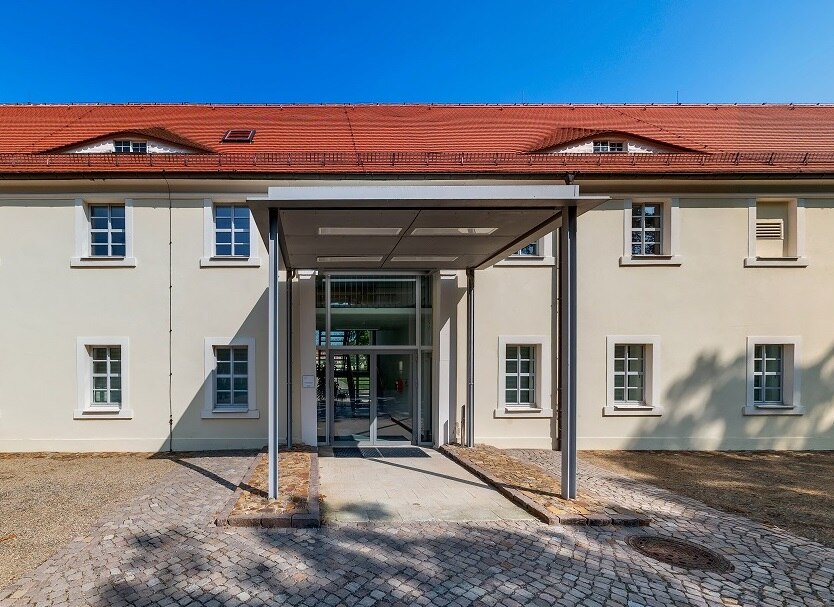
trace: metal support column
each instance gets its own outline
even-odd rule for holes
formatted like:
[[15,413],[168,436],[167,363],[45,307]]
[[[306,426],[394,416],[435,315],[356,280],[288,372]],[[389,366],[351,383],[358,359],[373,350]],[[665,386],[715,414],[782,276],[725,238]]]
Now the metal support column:
[[293,402],[293,334],[292,330],[293,324],[293,283],[295,276],[295,270],[287,269],[286,292],[286,327],[285,331],[287,344],[286,353],[286,380],[287,386],[286,395],[287,401],[286,405],[287,435],[286,443],[288,448],[292,447],[293,418],[292,414]]
[[467,390],[465,424],[465,440],[466,446],[474,446],[474,379],[475,311],[474,290],[475,286],[474,269],[466,269],[467,285]]
[[576,337],[577,333],[576,311],[577,299],[577,263],[576,256],[577,210],[574,205],[564,208],[559,236],[559,281],[560,351],[559,365],[560,375],[560,434],[561,456],[561,494],[563,499],[575,499],[577,490],[577,457],[576,432],[577,409],[576,393],[577,375],[576,371],[577,357]]
[[279,272],[280,264],[279,260],[280,250],[278,240],[278,209],[269,208],[269,261],[268,314],[268,498],[276,499],[279,486],[278,471],[279,430],[278,413],[278,384],[279,318],[278,314],[279,294]]

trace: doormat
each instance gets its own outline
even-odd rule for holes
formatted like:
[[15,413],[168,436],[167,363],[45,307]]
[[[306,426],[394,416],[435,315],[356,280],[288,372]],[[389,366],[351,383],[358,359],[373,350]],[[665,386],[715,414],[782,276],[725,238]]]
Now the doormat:
[[341,458],[422,458],[431,456],[423,450],[417,447],[335,447],[333,450],[334,457]]

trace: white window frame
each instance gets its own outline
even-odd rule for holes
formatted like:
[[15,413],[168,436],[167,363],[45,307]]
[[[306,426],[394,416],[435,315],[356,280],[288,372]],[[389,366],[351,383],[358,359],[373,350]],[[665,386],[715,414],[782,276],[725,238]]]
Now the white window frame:
[[[748,198],[748,251],[744,263],[744,267],[808,267],[808,260],[806,253],[805,202],[803,198],[785,197],[763,198]],[[784,227],[784,237],[788,242],[789,254],[783,257],[767,258],[757,256],[757,242],[756,231],[758,203],[786,203],[788,207],[789,224]]]
[[[660,337],[656,335],[607,335],[606,341],[607,393],[606,403],[603,409],[603,416],[660,416],[663,412],[663,406],[660,400]],[[644,400],[643,404],[616,401],[614,397],[615,379],[615,349],[616,345],[644,345]]]
[[[200,261],[200,266],[205,268],[216,267],[260,267],[261,261],[259,254],[259,231],[255,223],[251,207],[241,200],[229,201],[212,200],[207,198],[203,200],[203,255]],[[250,221],[250,249],[248,257],[238,256],[217,256],[215,238],[215,216],[214,209],[215,205],[228,206],[245,206],[249,209]]]
[[[133,419],[133,411],[130,406],[130,361],[129,338],[124,336],[89,336],[91,337],[77,337],[76,344],[77,402],[74,412],[74,419],[78,420],[101,419]],[[112,347],[117,346],[121,348],[121,385],[122,397],[121,404],[107,405],[93,405],[92,400],[92,364],[91,347]]]
[[[746,378],[746,402],[743,409],[744,416],[771,415],[804,415],[804,408],[801,404],[801,369],[800,362],[801,336],[748,336],[746,348],[747,369]],[[782,390],[783,398],[783,404],[774,404],[756,403],[754,399],[754,373],[755,349],[756,345],[781,345],[783,350]]]
[[[123,154],[136,154],[140,155],[149,153],[149,146],[147,140],[125,139],[114,139],[113,144],[114,148],[113,149],[114,153]],[[128,142],[130,149],[129,151],[120,151],[116,150],[116,146],[117,142]],[[145,148],[144,152],[135,151],[134,147],[144,144]]]
[[[592,153],[599,154],[619,154],[628,153],[628,143],[626,140],[618,139],[592,139],[591,143],[592,147]],[[612,144],[618,144],[622,146],[622,149],[618,150],[610,150]],[[597,149],[597,144],[600,144],[600,148],[604,143],[606,149]]]
[[[75,249],[70,263],[71,267],[83,268],[88,267],[122,267],[129,268],[136,267],[137,261],[134,255],[134,238],[133,199],[129,198],[116,200],[111,198],[103,199],[86,199],[78,198],[74,200]],[[91,256],[91,228],[90,207],[100,205],[123,205],[125,209],[125,257],[97,256]]]
[[548,233],[535,241],[537,245],[538,255],[522,255],[514,254],[496,263],[496,266],[555,266],[554,245],[554,233]]
[[[680,198],[646,197],[623,199],[623,254],[619,260],[620,266],[680,266],[682,262],[682,257],[680,253]],[[632,255],[632,212],[634,204],[661,204],[661,215],[662,237],[661,235],[662,254],[656,255]]]
[[[497,406],[494,413],[495,418],[525,418],[534,417],[549,418],[553,417],[552,403],[551,340],[549,336],[539,335],[500,335],[498,339],[498,363]],[[534,376],[534,390],[535,401],[532,405],[524,404],[506,404],[505,399],[506,373],[506,347],[520,345],[534,348],[535,367]]]
[[[238,418],[255,419],[259,418],[259,412],[257,404],[257,388],[255,367],[256,361],[255,339],[250,337],[207,337],[204,341],[204,380],[203,384],[204,398],[204,404],[201,416],[204,419],[223,419]],[[215,405],[216,359],[216,347],[242,347],[247,347],[248,393],[249,398],[247,405],[235,406],[223,406],[218,409]]]

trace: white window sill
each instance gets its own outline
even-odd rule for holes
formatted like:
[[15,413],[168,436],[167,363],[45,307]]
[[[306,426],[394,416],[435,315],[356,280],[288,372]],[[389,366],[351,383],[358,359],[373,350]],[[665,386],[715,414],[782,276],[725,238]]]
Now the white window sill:
[[747,257],[744,261],[744,267],[808,267],[808,259],[805,257],[793,257],[771,258]]
[[647,255],[645,256],[624,256],[620,257],[619,262],[620,266],[678,266],[682,265],[682,255]]
[[555,257],[546,257],[540,256],[528,255],[526,256],[512,256],[496,263],[495,266],[520,266],[525,267],[548,266],[555,266]]
[[782,405],[745,405],[743,408],[743,416],[799,416],[805,414],[804,407],[800,406]]
[[97,267],[101,268],[108,267],[136,267],[137,261],[135,257],[71,257],[71,267]]
[[494,415],[495,418],[553,418],[553,409],[544,409],[533,406],[518,406],[506,405],[495,410]]
[[115,419],[133,419],[133,411],[130,409],[117,407],[103,406],[101,407],[91,407],[83,409],[78,409],[74,410],[73,418],[77,420],[92,420]]
[[261,259],[258,257],[201,257],[200,262],[200,267],[261,267]]
[[231,408],[219,409],[215,409],[211,411],[203,411],[201,415],[201,419],[259,419],[259,410],[250,410],[246,407],[236,408]]
[[663,406],[659,405],[644,405],[618,404],[606,405],[603,409],[603,415],[607,417],[610,416],[661,416],[663,412]]

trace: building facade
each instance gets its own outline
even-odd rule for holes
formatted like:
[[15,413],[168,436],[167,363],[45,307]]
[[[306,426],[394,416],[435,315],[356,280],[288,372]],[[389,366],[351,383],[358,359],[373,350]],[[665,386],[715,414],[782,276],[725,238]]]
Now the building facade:
[[[559,248],[566,208],[577,208],[576,291],[576,434],[579,449],[834,449],[834,285],[834,108],[819,106],[80,106],[0,106],[0,272],[0,387],[0,451],[136,451],[256,448],[266,445],[270,404],[278,414],[277,426],[305,444],[438,444],[465,440],[469,422],[476,441],[504,447],[559,448],[562,399]],[[474,393],[468,398],[470,362]]]

